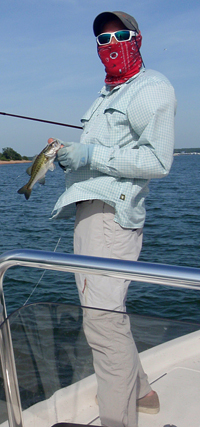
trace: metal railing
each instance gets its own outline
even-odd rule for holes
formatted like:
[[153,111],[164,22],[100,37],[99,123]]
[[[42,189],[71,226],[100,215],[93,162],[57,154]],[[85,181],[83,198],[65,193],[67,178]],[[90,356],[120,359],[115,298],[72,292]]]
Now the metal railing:
[[[3,279],[6,272],[10,267],[19,266],[38,268],[48,270],[67,272],[75,272],[109,276],[109,277],[124,278],[136,281],[175,287],[200,290],[200,269],[194,268],[172,266],[140,262],[135,262],[112,259],[92,257],[34,250],[14,250],[3,254],[0,258],[0,323],[5,322],[7,315],[3,290]],[[5,390],[8,412],[9,427],[24,427],[22,416],[22,412],[16,370],[10,330],[9,323],[7,320],[6,327],[0,329],[0,350],[2,369],[4,378]]]

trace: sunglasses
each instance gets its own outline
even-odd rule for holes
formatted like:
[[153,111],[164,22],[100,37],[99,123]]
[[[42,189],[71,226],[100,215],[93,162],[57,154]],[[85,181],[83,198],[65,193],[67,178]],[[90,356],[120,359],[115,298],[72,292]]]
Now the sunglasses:
[[136,36],[136,32],[129,30],[120,30],[115,32],[109,33],[103,33],[97,36],[96,40],[99,45],[105,45],[110,43],[113,36],[118,42],[130,41],[133,36]]

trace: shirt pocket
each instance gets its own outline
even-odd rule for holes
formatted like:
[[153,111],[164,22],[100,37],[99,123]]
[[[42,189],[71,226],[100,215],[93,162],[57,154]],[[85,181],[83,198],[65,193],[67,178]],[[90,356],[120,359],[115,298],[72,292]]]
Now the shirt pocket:
[[125,110],[109,106],[109,107],[105,109],[104,114],[106,123],[107,131],[109,135],[109,140],[108,146],[112,146],[117,145],[121,148],[131,145],[131,149],[135,147],[139,138],[137,134],[132,127],[129,121]]
[[104,100],[104,98],[102,97],[100,97],[95,100],[95,101],[92,105],[83,116],[81,119],[81,122],[83,125],[91,120],[92,117],[100,106]]

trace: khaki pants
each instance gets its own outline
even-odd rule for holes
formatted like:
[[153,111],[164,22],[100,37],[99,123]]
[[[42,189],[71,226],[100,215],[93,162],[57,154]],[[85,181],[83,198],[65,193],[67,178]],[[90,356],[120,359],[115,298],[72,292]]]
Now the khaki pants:
[[[119,278],[111,278],[86,274],[75,274],[80,300],[83,306],[103,309],[97,310],[84,309],[83,324],[87,340],[93,351],[94,366],[98,385],[98,399],[101,424],[111,427],[137,427],[136,399],[144,396],[152,390],[141,365],[137,350],[131,333],[129,319],[125,312],[125,305],[128,288],[130,281]],[[114,210],[111,206],[97,200],[78,203],[74,236],[74,250],[75,254],[130,260],[137,260],[142,246],[142,229],[131,230],[122,228],[119,224],[114,221]],[[109,310],[120,311],[121,313],[105,311],[102,310]]]

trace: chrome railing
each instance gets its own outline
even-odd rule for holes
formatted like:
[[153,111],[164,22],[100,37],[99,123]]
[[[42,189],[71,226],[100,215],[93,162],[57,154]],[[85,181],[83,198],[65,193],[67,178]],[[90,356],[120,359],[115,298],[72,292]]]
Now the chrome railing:
[[[31,250],[15,250],[7,252],[0,257],[0,324],[6,320],[7,316],[3,290],[3,279],[7,269],[13,266],[21,266],[38,268],[48,270],[67,272],[75,272],[109,276],[118,278],[120,277],[136,281],[175,287],[200,290],[200,269],[139,262],[124,261],[120,260],[82,256],[69,254]],[[22,412],[14,356],[9,322],[6,322],[6,328],[1,328],[0,339],[0,350],[2,369],[4,378],[5,390],[8,412],[9,427],[23,427]]]

